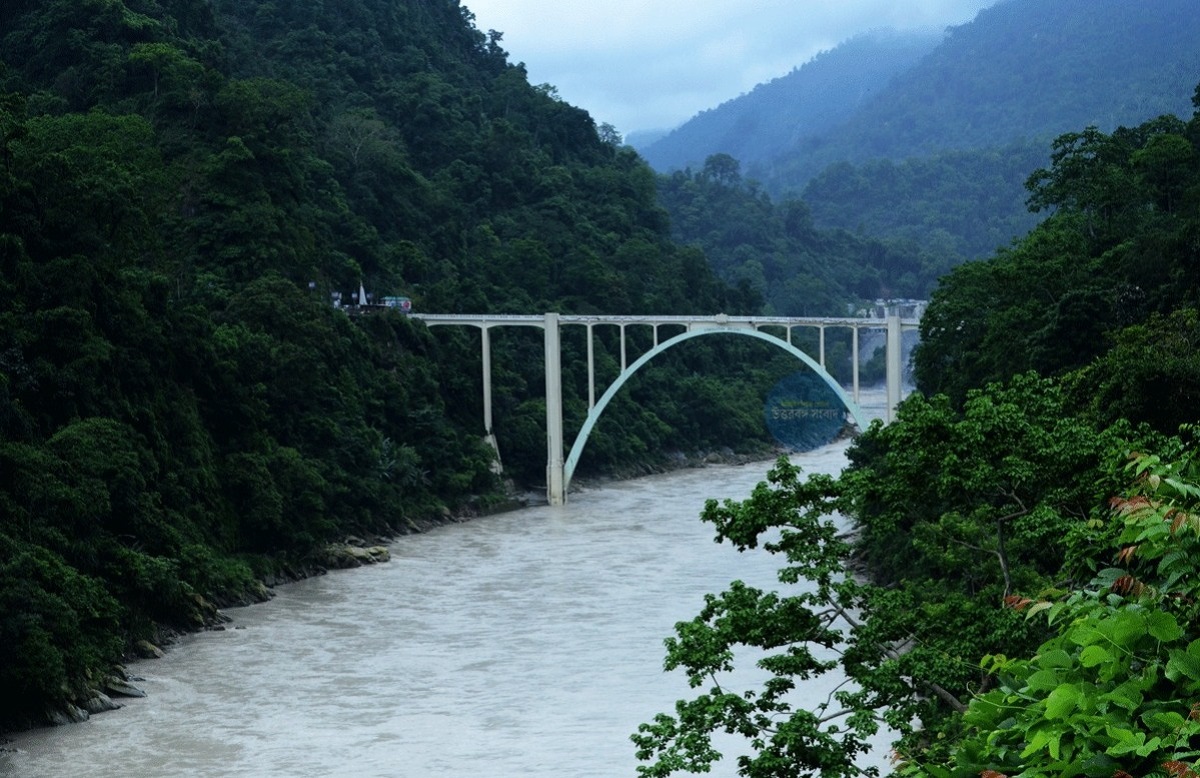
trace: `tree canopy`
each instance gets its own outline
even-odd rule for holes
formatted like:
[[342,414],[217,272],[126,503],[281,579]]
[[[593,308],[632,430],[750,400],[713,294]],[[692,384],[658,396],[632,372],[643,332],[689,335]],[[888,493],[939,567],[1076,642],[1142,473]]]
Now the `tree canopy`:
[[[447,511],[479,511],[505,498],[493,451],[483,441],[478,335],[427,329],[393,310],[353,316],[330,302],[363,286],[376,296],[408,295],[419,310],[441,312],[754,313],[758,298],[718,280],[699,251],[673,243],[650,168],[586,113],[536,85],[457,0],[314,1],[18,0],[0,5],[0,553],[0,685],[0,728],[40,722],[49,707],[81,699],[128,646],[166,626],[194,626],[206,600],[229,602],[249,596],[256,576],[304,564],[329,541],[407,531]],[[792,366],[742,345],[697,345],[666,357],[607,412],[580,467],[596,471],[654,461],[673,450],[768,447],[760,399]],[[493,343],[495,416],[506,479],[535,488],[545,475],[541,340],[513,334]],[[568,426],[580,426],[586,413],[585,343],[564,340]],[[597,336],[595,364],[602,380],[620,369],[617,332]],[[679,385],[712,404],[678,402]],[[631,348],[647,348],[651,334],[631,333]]]
[[[737,774],[753,777],[878,774],[860,762],[868,738],[885,725],[895,733],[892,773],[908,776],[1190,776],[1200,773],[1195,690],[1200,678],[1196,632],[1197,450],[1193,342],[1196,332],[1195,240],[1199,171],[1196,165],[1197,121],[1165,116],[1135,127],[1068,133],[1054,143],[1050,164],[1029,177],[1030,207],[1052,211],[1048,219],[995,258],[959,266],[944,279],[925,314],[917,357],[918,391],[901,404],[894,424],[872,427],[849,447],[849,466],[839,477],[801,475],[784,459],[746,501],[708,504],[704,514],[722,540],[745,552],[780,554],[779,591],[754,591],[736,581],[668,639],[666,666],[685,670],[697,694],[641,726],[633,738],[647,777],[705,771],[718,757],[712,736],[721,731],[741,736]],[[806,696],[802,683],[837,669],[847,680],[826,699]],[[748,662],[760,672],[750,680],[730,672]]]

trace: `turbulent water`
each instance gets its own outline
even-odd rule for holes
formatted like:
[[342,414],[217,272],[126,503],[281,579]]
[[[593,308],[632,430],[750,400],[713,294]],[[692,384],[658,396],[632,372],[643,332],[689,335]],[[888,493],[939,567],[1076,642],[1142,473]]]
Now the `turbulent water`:
[[[395,542],[390,564],[339,572],[281,587],[271,603],[228,611],[230,628],[193,635],[170,647],[165,658],[132,665],[149,696],[81,724],[18,734],[0,759],[0,774],[23,776],[287,776],[561,778],[634,776],[637,763],[629,734],[689,692],[681,674],[662,672],[663,642],[677,621],[695,616],[706,592],[721,591],[733,579],[773,589],[778,561],[761,552],[741,553],[713,541],[712,528],[697,519],[706,497],[743,498],[763,478],[769,463],[722,466],[610,484],[573,494],[564,508],[537,507],[441,528]],[[808,472],[837,472],[844,464],[845,443],[794,457]],[[734,775],[728,763],[713,775]]]

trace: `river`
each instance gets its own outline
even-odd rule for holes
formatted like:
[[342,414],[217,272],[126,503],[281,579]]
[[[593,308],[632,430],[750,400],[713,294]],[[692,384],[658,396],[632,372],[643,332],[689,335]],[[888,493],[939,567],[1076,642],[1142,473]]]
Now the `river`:
[[[773,589],[778,561],[760,551],[743,554],[713,540],[712,528],[697,519],[706,497],[746,497],[771,463],[742,466],[716,466],[604,485],[574,493],[565,507],[536,507],[439,528],[395,541],[390,563],[320,576],[279,588],[271,603],[230,610],[228,629],[189,635],[167,649],[166,657],[130,666],[149,696],[77,725],[19,733],[0,757],[0,774],[27,777],[288,776],[558,778],[634,776],[637,762],[629,735],[689,691],[681,673],[663,673],[663,643],[677,621],[694,617],[705,593],[721,591],[733,579]],[[845,464],[845,442],[794,457],[809,472],[837,472]],[[735,775],[728,762],[713,775]]]

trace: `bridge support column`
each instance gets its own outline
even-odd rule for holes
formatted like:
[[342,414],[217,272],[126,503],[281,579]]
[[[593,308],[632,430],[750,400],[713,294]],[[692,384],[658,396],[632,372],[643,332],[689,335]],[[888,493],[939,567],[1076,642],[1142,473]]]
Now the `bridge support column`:
[[550,505],[562,505],[566,502],[564,473],[564,443],[561,368],[561,347],[559,313],[546,313],[544,325],[547,438],[547,498]]
[[488,326],[484,325],[481,329],[482,385],[485,440],[493,449],[496,454],[496,461],[492,469],[498,473],[502,472],[502,468],[498,445],[493,429],[492,393],[491,386],[492,373],[490,343],[490,335]]
[[852,381],[853,399],[856,404],[860,403],[860,385],[859,362],[859,328],[855,326],[851,328],[852,332]]
[[895,411],[901,399],[902,366],[902,347],[901,320],[897,309],[888,309],[887,321],[886,350],[886,372],[887,404],[885,422],[890,423],[895,419]]
[[594,355],[593,332],[593,323],[586,323],[587,351],[588,374],[589,390],[589,403],[588,407],[589,411],[595,406],[595,378]]
[[818,326],[819,342],[819,363],[822,368],[826,368],[825,345],[825,326]]
[[485,434],[490,438],[493,432],[492,428],[493,422],[491,396],[492,398],[491,386],[492,370],[491,361],[489,328],[485,325],[481,327],[482,377],[483,409]]

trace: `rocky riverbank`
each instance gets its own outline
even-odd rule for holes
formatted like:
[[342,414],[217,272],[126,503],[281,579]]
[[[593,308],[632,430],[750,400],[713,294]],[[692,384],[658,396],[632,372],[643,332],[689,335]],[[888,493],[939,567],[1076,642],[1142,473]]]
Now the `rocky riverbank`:
[[[164,649],[186,633],[210,629],[221,630],[231,620],[220,609],[246,606],[271,600],[275,586],[334,571],[390,562],[389,544],[406,535],[421,533],[440,526],[463,522],[544,502],[544,493],[531,491],[519,492],[510,484],[509,494],[500,499],[471,501],[455,513],[447,509],[438,514],[417,519],[408,518],[394,529],[393,535],[365,538],[350,535],[340,541],[322,545],[302,558],[276,561],[270,572],[236,595],[214,603],[198,594],[192,594],[193,608],[184,626],[158,625],[152,640],[139,641],[125,658],[126,662],[162,657]],[[714,465],[741,465],[768,460],[786,452],[765,446],[760,450],[738,453],[729,448],[690,452],[674,452],[656,460],[641,462],[607,475],[574,478],[573,491],[609,482]],[[46,711],[44,721],[30,724],[55,726],[85,721],[92,715],[121,708],[120,699],[146,696],[137,684],[141,679],[129,673],[125,665],[117,665],[82,696],[61,707]]]

